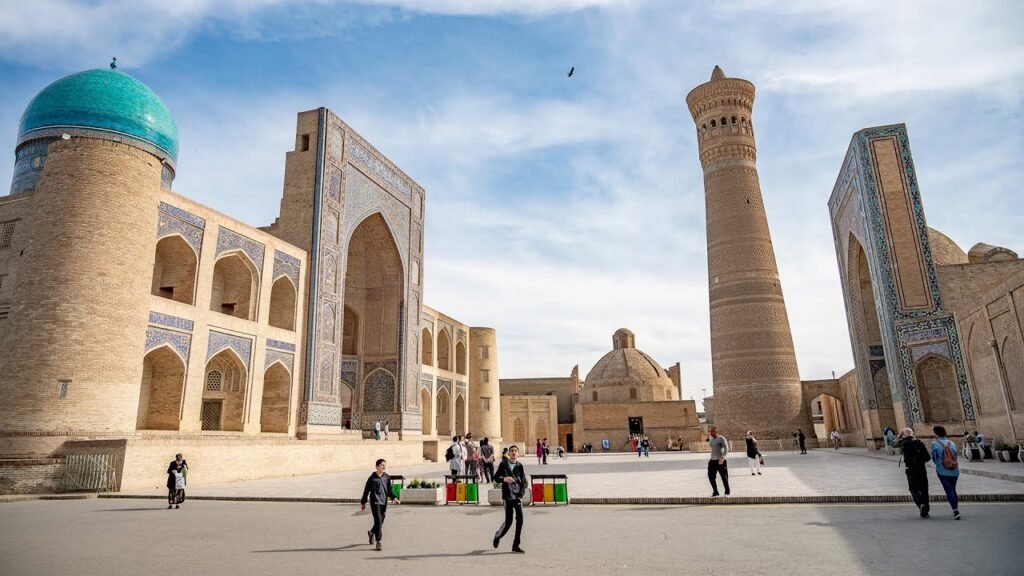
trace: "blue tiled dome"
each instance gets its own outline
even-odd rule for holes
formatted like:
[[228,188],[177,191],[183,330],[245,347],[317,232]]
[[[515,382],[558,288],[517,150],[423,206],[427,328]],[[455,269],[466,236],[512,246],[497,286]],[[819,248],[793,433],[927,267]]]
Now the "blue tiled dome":
[[52,129],[71,128],[95,129],[122,134],[149,144],[166,153],[172,165],[176,163],[179,145],[177,127],[168,109],[155,93],[136,79],[115,69],[93,69],[62,78],[49,85],[32,99],[20,120],[18,142],[23,142]]

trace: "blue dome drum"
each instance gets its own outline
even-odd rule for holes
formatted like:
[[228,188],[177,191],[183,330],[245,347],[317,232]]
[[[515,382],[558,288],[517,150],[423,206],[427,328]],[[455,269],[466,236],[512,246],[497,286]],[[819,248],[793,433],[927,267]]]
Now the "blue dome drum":
[[179,147],[177,127],[168,109],[155,93],[136,79],[115,69],[93,69],[68,76],[52,83],[35,96],[21,116],[17,147],[32,140],[58,137],[65,133],[76,133],[103,138],[126,140],[156,155],[173,170]]

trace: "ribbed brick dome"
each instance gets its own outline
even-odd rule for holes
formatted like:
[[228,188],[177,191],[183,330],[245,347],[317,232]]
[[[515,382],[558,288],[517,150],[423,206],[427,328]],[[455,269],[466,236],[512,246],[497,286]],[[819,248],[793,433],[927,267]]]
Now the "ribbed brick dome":
[[[645,353],[635,348],[634,333],[625,328],[617,330],[613,336],[614,349],[602,357],[588,373],[580,399],[585,402],[593,400],[593,391],[598,390],[598,401],[657,400],[678,400],[678,391],[669,376],[656,361]],[[629,388],[635,389],[635,397],[629,397]]]

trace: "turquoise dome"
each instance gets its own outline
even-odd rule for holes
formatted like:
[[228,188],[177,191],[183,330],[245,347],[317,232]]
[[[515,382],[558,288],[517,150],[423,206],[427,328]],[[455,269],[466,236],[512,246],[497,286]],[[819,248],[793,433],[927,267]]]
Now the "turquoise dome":
[[153,146],[166,153],[172,165],[176,163],[179,145],[177,127],[168,109],[155,93],[136,79],[115,69],[93,69],[64,77],[47,86],[32,99],[20,120],[18,142],[22,142],[55,129],[72,128],[96,129],[125,135]]

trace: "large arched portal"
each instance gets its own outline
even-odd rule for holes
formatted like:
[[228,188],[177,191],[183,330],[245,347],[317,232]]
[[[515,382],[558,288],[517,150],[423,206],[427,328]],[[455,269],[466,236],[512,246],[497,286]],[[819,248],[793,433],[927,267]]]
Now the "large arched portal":
[[288,433],[289,396],[291,385],[291,376],[281,363],[275,362],[271,367],[267,369],[264,375],[261,414],[261,431],[265,432]]
[[871,433],[880,437],[881,430],[887,426],[896,429],[896,425],[891,388],[888,376],[881,332],[870,271],[865,250],[855,236],[851,234],[849,238],[848,270],[848,289],[853,307],[852,313],[855,321],[854,352],[866,359],[869,373],[858,379],[863,395],[868,401],[868,409],[877,411],[877,422],[872,422],[875,428]]
[[847,428],[846,416],[842,400],[829,394],[821,394],[812,399],[808,408],[811,415],[816,437],[820,440],[822,447],[830,444],[831,431],[845,432]]
[[165,345],[150,352],[143,358],[143,371],[137,421],[137,430],[178,430],[180,421],[179,415],[184,385],[185,365],[181,358]]
[[355,229],[349,239],[344,278],[345,321],[343,325],[343,343],[349,343],[345,350],[348,359],[354,356],[360,359],[359,365],[363,371],[357,381],[363,383],[357,399],[356,412],[367,416],[358,419],[362,427],[368,429],[382,413],[391,413],[402,407],[398,394],[398,376],[402,369],[400,365],[400,336],[402,332],[404,283],[403,266],[396,243],[385,220],[378,212],[364,219]]

